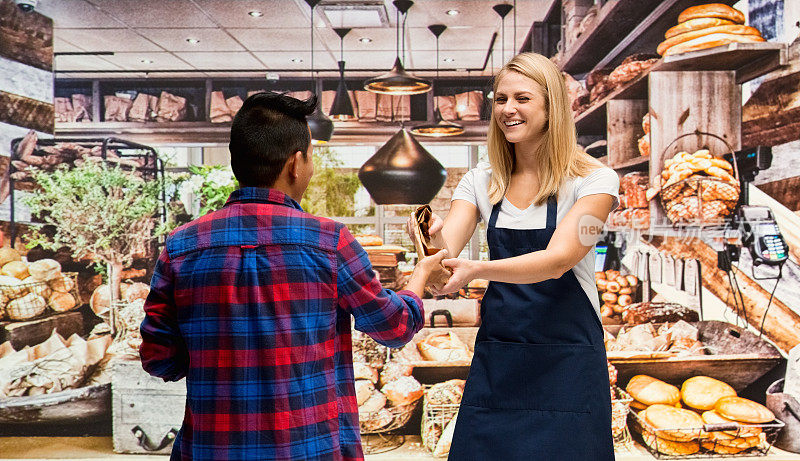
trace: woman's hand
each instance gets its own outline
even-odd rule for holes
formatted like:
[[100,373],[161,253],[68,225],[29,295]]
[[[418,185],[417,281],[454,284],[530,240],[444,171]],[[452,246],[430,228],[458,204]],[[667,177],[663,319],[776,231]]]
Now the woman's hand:
[[437,290],[433,290],[435,295],[442,295],[458,291],[461,288],[477,277],[479,262],[467,259],[452,258],[442,260],[442,265],[451,270],[452,275],[444,286]]
[[[444,221],[437,215],[432,213],[431,216],[428,233],[430,237],[430,246],[436,248],[445,249],[446,247],[444,240],[440,232],[443,227]],[[413,241],[414,228],[417,224],[415,220],[411,217],[408,217],[406,225],[406,229],[409,236]],[[419,255],[420,258],[425,255]]]

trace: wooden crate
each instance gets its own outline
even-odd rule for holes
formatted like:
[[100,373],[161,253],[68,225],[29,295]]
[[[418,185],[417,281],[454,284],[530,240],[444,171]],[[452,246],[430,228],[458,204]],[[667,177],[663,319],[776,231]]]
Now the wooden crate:
[[17,351],[26,346],[34,346],[48,339],[55,328],[62,337],[67,338],[74,333],[80,335],[84,334],[84,319],[82,313],[76,310],[53,314],[47,317],[24,321],[0,322],[0,344],[8,340]]
[[112,369],[112,423],[114,452],[122,453],[170,454],[175,436],[181,427],[184,416],[186,395],[186,385],[184,380],[177,382],[165,382],[146,373],[138,360],[116,362]]

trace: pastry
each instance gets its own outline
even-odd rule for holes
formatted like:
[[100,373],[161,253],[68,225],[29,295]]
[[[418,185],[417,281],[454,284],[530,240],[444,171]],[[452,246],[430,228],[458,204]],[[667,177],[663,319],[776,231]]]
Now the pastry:
[[728,436],[728,438],[741,437],[750,437],[757,436],[762,433],[762,429],[760,427],[739,425],[734,421],[720,415],[713,410],[709,410],[702,413],[701,417],[706,424],[710,425],[725,424],[729,424],[733,423],[739,426],[735,429],[723,431],[716,431],[712,433],[718,435],[720,434],[724,434]]
[[470,361],[471,357],[469,347],[460,340],[456,334],[450,331],[438,332],[429,334],[425,339],[417,343],[417,347],[424,359],[434,361]]
[[673,46],[664,51],[664,56],[690,52],[726,45],[732,43],[757,43],[766,41],[759,35],[745,35],[725,33],[716,33],[696,38]]
[[713,408],[718,400],[723,397],[736,396],[736,391],[729,385],[721,381],[705,376],[696,376],[685,380],[681,388],[681,397],[683,402],[690,407],[699,410],[709,410]]
[[733,21],[717,18],[699,17],[678,24],[669,29],[665,34],[665,39],[669,39],[680,34],[702,29],[707,28],[725,25],[736,25]]
[[370,381],[375,385],[378,381],[378,371],[365,363],[361,362],[354,362],[353,365],[354,379],[358,380],[361,379],[365,379]]
[[672,37],[660,43],[657,47],[657,51],[661,56],[669,48],[696,38],[717,33],[722,33],[742,35],[751,35],[760,36],[760,32],[756,29],[752,27],[743,25],[721,25],[719,26],[706,28],[683,33]]
[[392,406],[397,406],[406,405],[414,402],[420,398],[424,392],[422,385],[414,378],[410,376],[404,376],[386,384],[381,390],[386,396]]
[[754,424],[761,424],[768,423],[774,420],[775,416],[769,409],[758,403],[740,397],[730,396],[719,399],[716,403],[714,409],[719,415],[735,421]]
[[680,400],[680,392],[677,387],[664,382],[655,378],[645,375],[637,375],[632,377],[626,387],[626,391],[637,401],[647,405],[663,404],[675,406]]
[[701,417],[693,411],[668,405],[658,404],[648,406],[645,416],[645,421],[655,429],[659,430],[658,435],[663,438],[675,441],[686,442],[697,439],[701,434],[704,423]]
[[696,18],[718,18],[728,20],[738,24],[744,24],[745,20],[745,16],[742,12],[727,5],[718,3],[699,5],[687,8],[679,14],[678,22],[683,23]]
[[378,246],[383,245],[383,241],[381,237],[376,235],[362,234],[357,234],[353,236],[357,242],[363,246]]

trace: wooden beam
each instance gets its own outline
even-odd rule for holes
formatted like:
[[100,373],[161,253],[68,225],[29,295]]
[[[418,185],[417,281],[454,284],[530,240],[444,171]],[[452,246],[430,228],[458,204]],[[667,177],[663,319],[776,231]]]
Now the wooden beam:
[[54,131],[54,105],[36,100],[22,97],[17,95],[0,91],[0,122],[3,122],[52,134]]
[[792,211],[796,211],[800,210],[800,176],[787,178],[767,183],[756,185],[759,189]]
[[[727,275],[724,271],[717,269],[717,253],[699,239],[681,240],[673,238],[653,237],[650,244],[659,250],[675,257],[686,258],[697,258],[704,268],[701,270],[703,286],[721,300],[733,299],[733,294],[728,281]],[[764,334],[784,351],[788,351],[800,342],[800,316],[777,298],[773,298],[764,325]],[[771,294],[765,290],[756,282],[742,272],[737,272],[737,278],[742,291],[742,295],[744,302],[744,310],[747,319],[752,326],[759,330]]]
[[13,0],[0,0],[0,55],[25,64],[49,71],[53,71],[53,20],[36,12],[23,12],[18,8]]

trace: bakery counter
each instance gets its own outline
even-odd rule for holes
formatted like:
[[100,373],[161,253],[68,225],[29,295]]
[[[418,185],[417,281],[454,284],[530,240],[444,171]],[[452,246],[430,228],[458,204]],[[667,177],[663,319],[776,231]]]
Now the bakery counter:
[[[0,437],[0,452],[4,460],[56,459],[85,460],[98,460],[165,461],[169,457],[165,455],[128,455],[112,453],[112,437]],[[419,436],[406,436],[404,444],[399,448],[383,453],[366,455],[366,461],[440,460],[445,458],[435,458],[422,448]],[[655,459],[645,448],[635,444],[630,447],[616,452],[616,461],[651,461]],[[800,455],[773,448],[766,456],[736,457],[739,461],[800,461]]]

